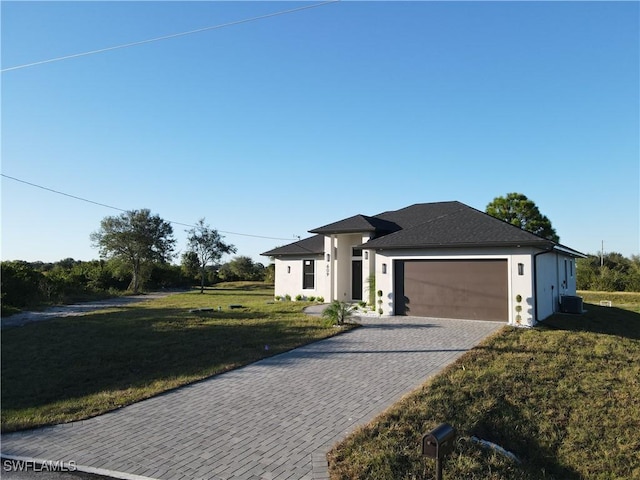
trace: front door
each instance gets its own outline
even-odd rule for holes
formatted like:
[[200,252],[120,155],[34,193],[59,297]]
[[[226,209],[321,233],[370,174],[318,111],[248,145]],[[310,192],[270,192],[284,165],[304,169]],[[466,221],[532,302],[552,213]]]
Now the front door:
[[363,289],[362,288],[362,260],[352,260],[352,300],[362,300]]

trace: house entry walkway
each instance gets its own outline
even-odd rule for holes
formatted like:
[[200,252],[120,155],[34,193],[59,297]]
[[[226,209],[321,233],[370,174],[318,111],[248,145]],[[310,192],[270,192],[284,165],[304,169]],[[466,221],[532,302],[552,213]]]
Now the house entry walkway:
[[2,435],[2,455],[14,458],[73,462],[80,470],[128,479],[300,480],[328,479],[326,453],[332,445],[358,426],[366,423],[409,391],[415,388],[490,334],[503,327],[502,323],[400,317],[362,318],[363,327],[350,332],[281,354],[89,420],[24,432]]

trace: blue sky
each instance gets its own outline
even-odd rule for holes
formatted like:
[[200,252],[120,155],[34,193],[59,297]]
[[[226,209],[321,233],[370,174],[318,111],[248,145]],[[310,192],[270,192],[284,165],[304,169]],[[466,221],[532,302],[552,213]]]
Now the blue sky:
[[[372,215],[417,203],[458,200],[483,211],[491,199],[512,192],[524,193],[549,217],[564,244],[583,252],[616,251],[626,255],[639,254],[640,206],[640,63],[639,4],[633,2],[341,2],[151,43],[2,72],[2,174],[122,209],[148,208],[165,219],[189,225],[203,217],[238,248],[238,253],[268,263],[259,253],[308,235],[306,231],[358,213]],[[283,2],[2,2],[2,69],[256,17],[313,3]],[[99,258],[88,237],[104,217],[120,212],[49,192],[2,177],[2,259],[55,261],[68,257],[85,260]],[[179,251],[185,249],[185,226],[174,225]]]

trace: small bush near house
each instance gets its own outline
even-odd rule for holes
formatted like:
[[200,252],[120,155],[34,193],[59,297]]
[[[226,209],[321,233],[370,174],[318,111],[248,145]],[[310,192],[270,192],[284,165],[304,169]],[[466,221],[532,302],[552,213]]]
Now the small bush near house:
[[322,316],[333,323],[335,325],[343,325],[345,322],[347,320],[353,316],[354,306],[345,302],[335,300],[323,311]]
[[297,301],[301,301],[305,298],[302,295],[298,294],[297,296],[296,294],[295,300]]
[[291,295],[287,294],[286,293],[284,297],[285,301],[291,301],[292,298]]

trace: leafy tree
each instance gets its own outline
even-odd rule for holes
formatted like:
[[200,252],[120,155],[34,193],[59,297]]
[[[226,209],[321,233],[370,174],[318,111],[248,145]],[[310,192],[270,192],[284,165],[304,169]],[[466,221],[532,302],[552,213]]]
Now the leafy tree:
[[154,262],[165,263],[172,257],[175,241],[171,224],[156,215],[151,215],[150,209],[143,209],[124,212],[117,216],[105,217],[101,222],[100,230],[90,235],[95,247],[99,248],[101,257],[119,259],[125,262],[131,270],[132,278],[129,287],[135,294],[140,290],[142,268]]
[[38,303],[42,297],[41,288],[44,278],[43,274],[32,267],[28,262],[22,261],[5,261],[0,264],[1,278],[1,296],[3,312],[7,306],[16,307],[24,307],[29,305]]
[[248,256],[237,256],[222,266],[219,271],[219,276],[226,281],[260,281],[264,280],[265,274],[265,267],[261,263],[255,262]]
[[200,274],[200,266],[198,256],[195,252],[191,251],[187,251],[183,253],[181,263],[181,267],[183,275],[192,279],[199,278]]
[[275,283],[275,265],[276,264],[272,263],[265,267],[264,281],[268,283]]
[[590,254],[585,258],[578,259],[576,270],[577,289],[582,290],[613,291],[632,291],[636,292],[640,291],[640,256],[634,255],[629,259],[616,252],[611,252],[604,254]]
[[520,228],[555,242],[559,242],[559,238],[549,219],[541,213],[535,203],[524,195],[519,193],[510,193],[503,197],[497,197],[487,205],[486,210],[487,214],[505,221]]
[[187,231],[188,235],[188,251],[196,254],[200,271],[201,283],[201,293],[203,293],[207,266],[220,260],[223,255],[236,252],[235,246],[223,242],[222,238],[216,230],[211,228],[205,224],[205,219],[201,218],[197,223],[195,227]]

